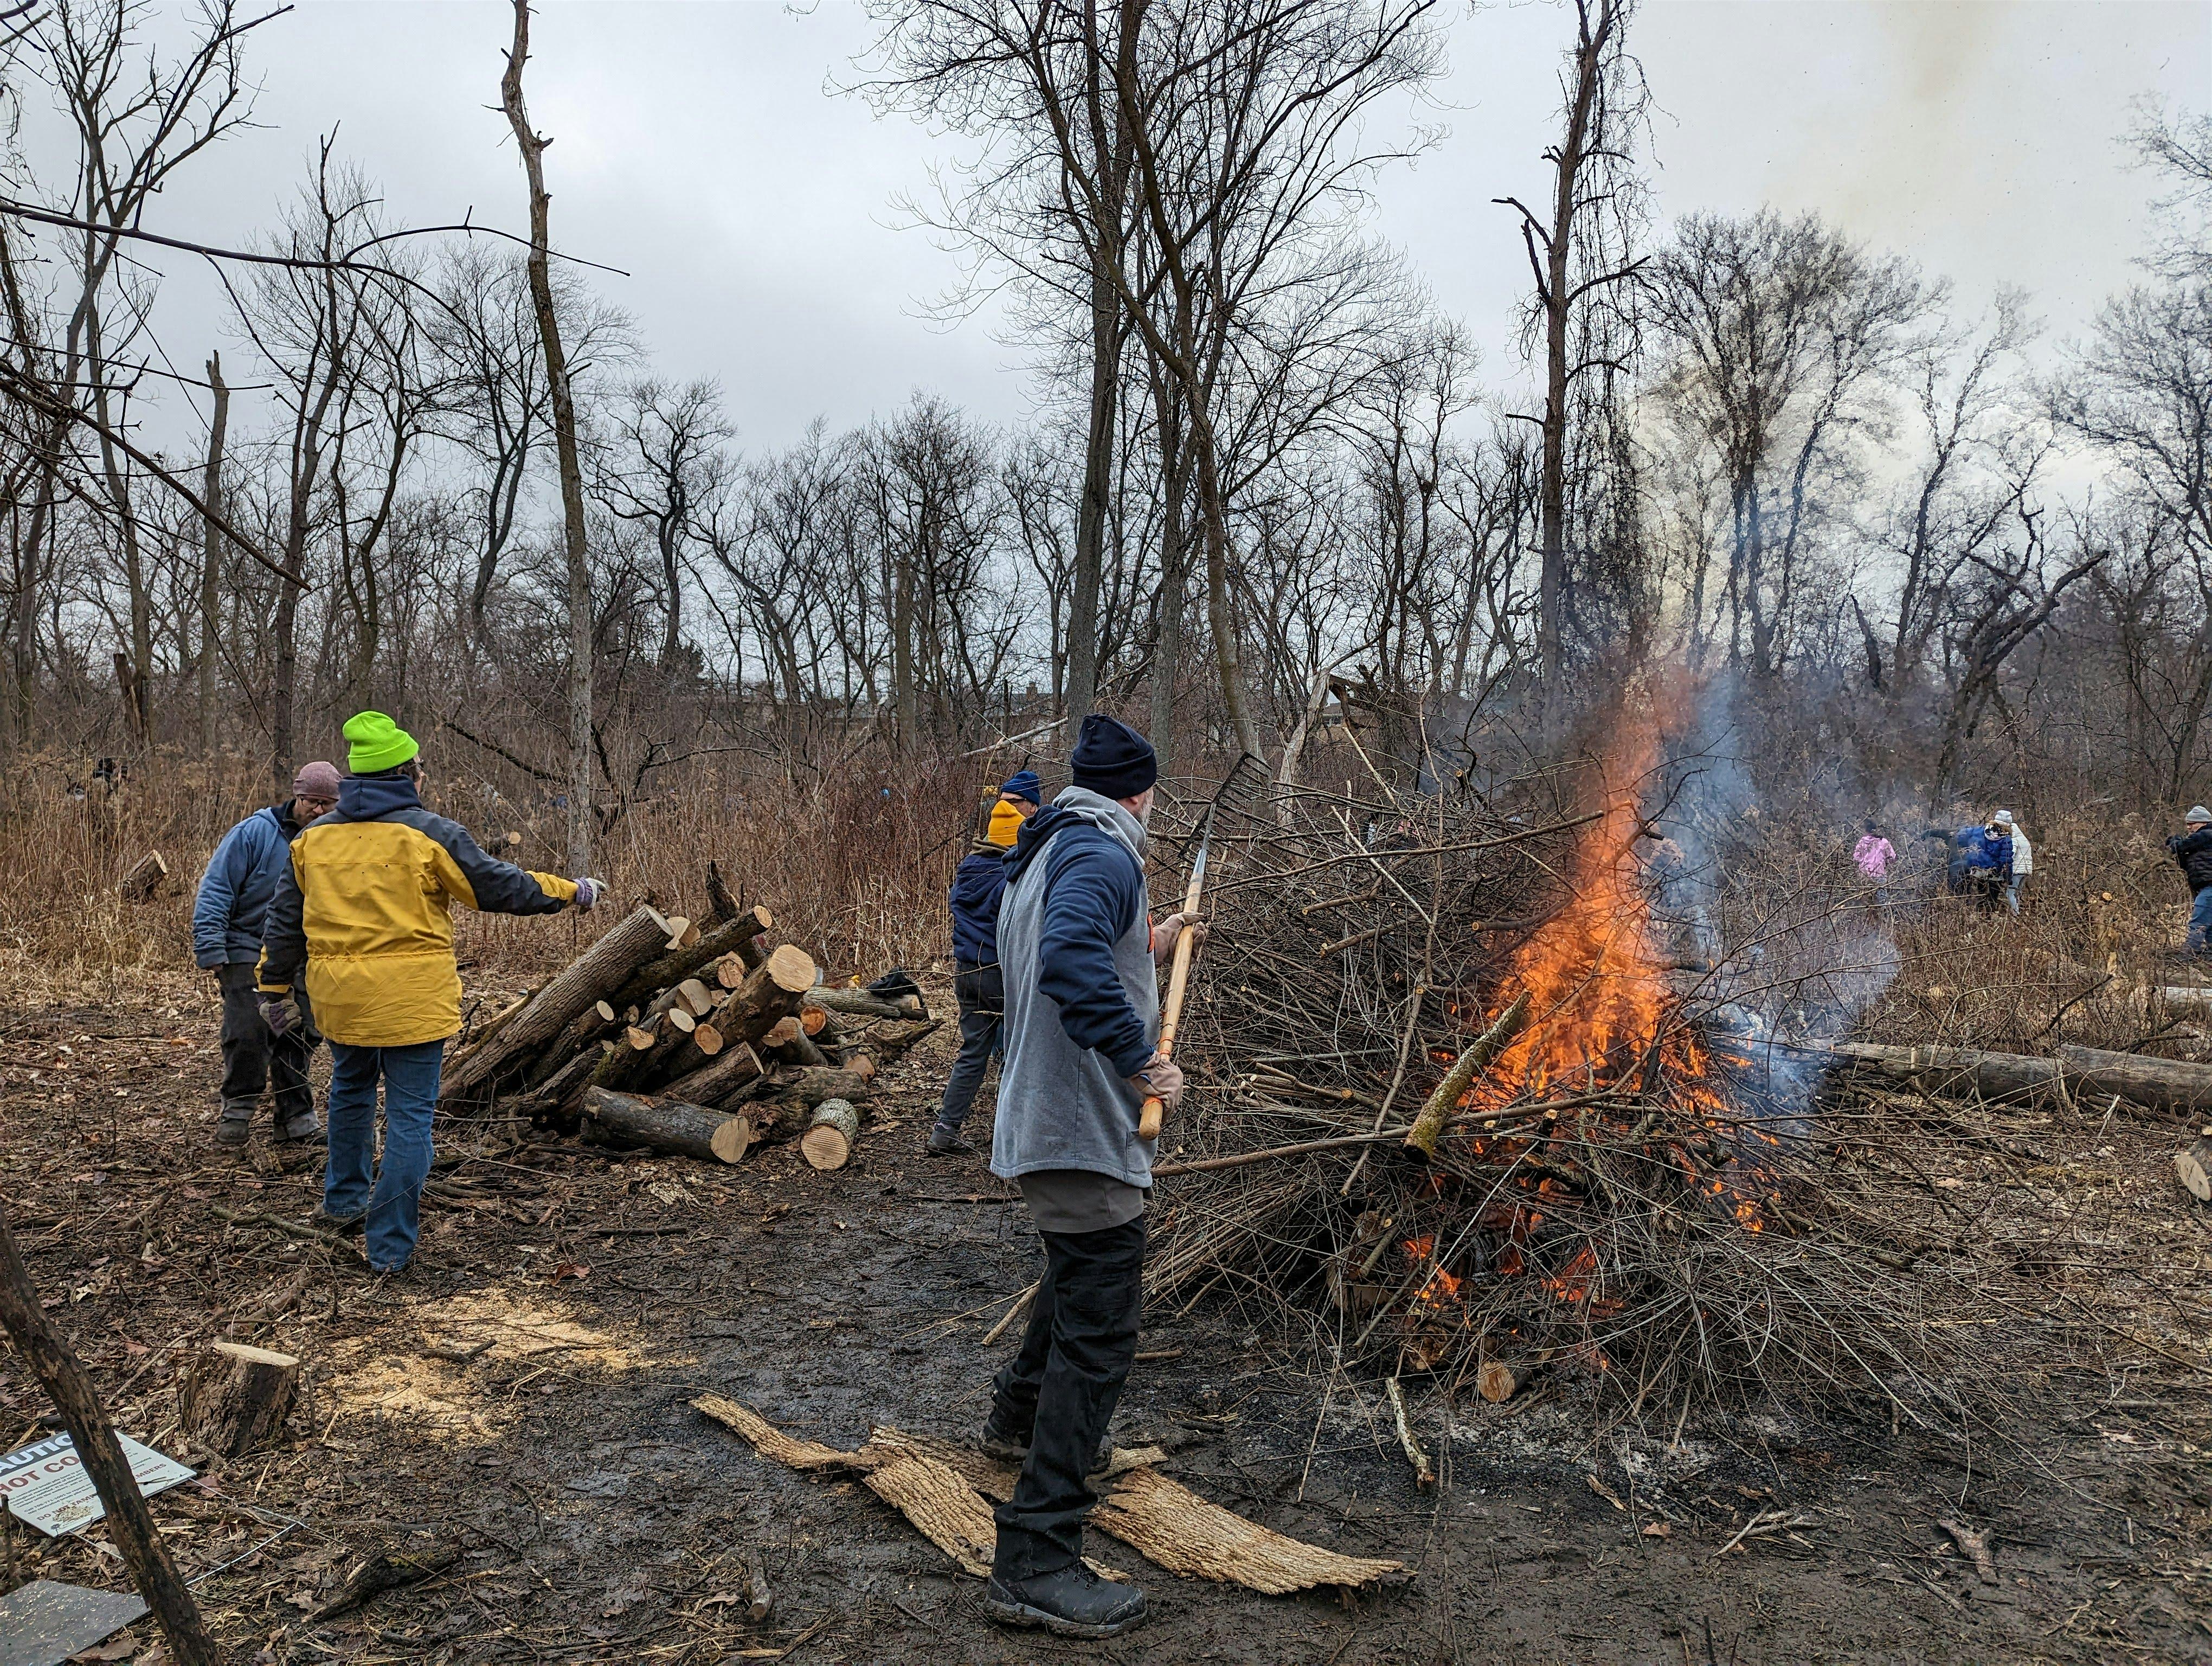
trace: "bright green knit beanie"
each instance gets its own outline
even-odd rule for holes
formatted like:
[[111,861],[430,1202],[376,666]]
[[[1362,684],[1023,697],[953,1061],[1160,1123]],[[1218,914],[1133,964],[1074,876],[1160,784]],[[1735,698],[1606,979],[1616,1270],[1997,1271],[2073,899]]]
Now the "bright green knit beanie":
[[416,757],[420,749],[416,741],[386,714],[374,710],[359,713],[344,723],[342,733],[349,744],[349,769],[355,775],[370,775],[394,769]]

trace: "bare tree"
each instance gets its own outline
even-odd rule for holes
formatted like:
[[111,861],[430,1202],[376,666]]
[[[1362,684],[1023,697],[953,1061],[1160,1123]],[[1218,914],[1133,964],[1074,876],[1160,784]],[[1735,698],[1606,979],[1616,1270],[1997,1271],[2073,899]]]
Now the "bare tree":
[[550,142],[531,128],[524,100],[522,77],[528,54],[529,0],[514,0],[514,30],[501,85],[502,103],[522,158],[530,190],[531,245],[527,270],[550,401],[563,519],[566,588],[569,629],[568,857],[573,871],[583,874],[591,866],[594,702],[592,690],[593,614],[576,415],[550,275],[549,199],[543,176],[542,154]]
[[1626,368],[1636,354],[1632,333],[1619,330],[1619,292],[1637,280],[1644,262],[1633,246],[1642,223],[1642,190],[1633,173],[1631,149],[1640,137],[1646,100],[1640,71],[1624,45],[1636,0],[1575,0],[1577,36],[1561,78],[1563,121],[1560,138],[1543,153],[1553,173],[1548,213],[1542,216],[1514,197],[1496,199],[1516,210],[1534,283],[1530,334],[1541,336],[1545,393],[1539,496],[1540,554],[1538,654],[1546,687],[1556,686],[1564,662],[1568,577],[1569,429],[1574,398],[1585,375]]

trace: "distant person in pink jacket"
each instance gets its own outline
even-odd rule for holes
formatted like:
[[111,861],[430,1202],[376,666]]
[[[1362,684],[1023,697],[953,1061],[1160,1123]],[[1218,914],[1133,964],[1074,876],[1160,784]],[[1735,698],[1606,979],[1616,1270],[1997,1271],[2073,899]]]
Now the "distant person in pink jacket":
[[1874,901],[1878,907],[1888,903],[1887,871],[1897,853],[1877,822],[1870,818],[1864,823],[1864,831],[1853,848],[1853,860],[1863,877],[1874,885]]

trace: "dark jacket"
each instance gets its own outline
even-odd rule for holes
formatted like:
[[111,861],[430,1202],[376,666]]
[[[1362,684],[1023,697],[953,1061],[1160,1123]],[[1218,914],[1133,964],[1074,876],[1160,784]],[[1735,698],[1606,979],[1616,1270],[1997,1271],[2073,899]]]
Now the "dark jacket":
[[1127,846],[1089,814],[1055,802],[1026,822],[1004,864],[1006,885],[1015,885],[1042,855],[1042,921],[1037,946],[1038,989],[1057,1006],[1062,1027],[1075,1046],[1103,1054],[1123,1077],[1132,1076],[1149,1061],[1152,1049],[1147,1019],[1133,1007],[1113,951],[1136,923],[1146,923],[1146,895],[1142,866]]
[[1150,1186],[1152,1145],[1139,1134],[1142,1095],[1128,1080],[1151,1057],[1159,1008],[1143,871],[1145,831],[1122,806],[1088,789],[1071,786],[1024,827],[1009,859],[998,931],[1006,997],[1005,1043],[990,1162],[994,1173],[1010,1178],[1040,1170],[1076,1169],[1101,1173],[1139,1188]]
[[2192,895],[2212,886],[2212,826],[2169,838],[2166,844],[2184,873]]
[[411,780],[379,775],[342,780],[337,809],[300,832],[269,910],[259,988],[272,994],[286,991],[303,974],[319,1030],[333,1041],[360,1047],[407,1047],[450,1037],[460,1028],[460,986],[453,952],[450,909],[453,902],[482,911],[523,915],[555,913],[574,900],[577,886],[567,878],[528,872],[487,855],[460,825],[422,806]]
[[256,811],[226,833],[212,854],[198,890],[192,919],[195,963],[203,969],[214,969],[228,964],[254,963],[260,958],[265,916],[289,862],[290,841],[301,831],[291,801]]
[[975,850],[963,860],[956,871],[949,898],[952,921],[954,956],[957,970],[996,965],[998,959],[997,924],[1000,901],[1006,885],[1006,852],[994,846]]

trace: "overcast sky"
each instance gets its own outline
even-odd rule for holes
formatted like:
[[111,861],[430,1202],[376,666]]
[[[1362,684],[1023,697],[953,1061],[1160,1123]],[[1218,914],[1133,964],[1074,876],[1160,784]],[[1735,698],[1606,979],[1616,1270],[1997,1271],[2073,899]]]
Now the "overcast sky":
[[[855,79],[872,32],[851,0],[824,0],[805,12],[759,0],[540,0],[527,92],[535,124],[556,140],[546,157],[557,245],[630,273],[594,280],[634,316],[662,374],[719,378],[748,448],[787,443],[817,414],[850,425],[927,388],[1003,422],[1030,408],[1021,356],[982,316],[949,326],[924,315],[958,273],[958,258],[902,223],[898,198],[927,191],[929,167],[953,143],[832,88]],[[1661,212],[1808,209],[1955,282],[1962,309],[1978,311],[2000,283],[2024,286],[2056,337],[2081,331],[2146,245],[2154,183],[2132,168],[2120,138],[2142,94],[2201,111],[2212,102],[2212,6],[2197,0],[1645,0],[1632,40],[1652,87]],[[421,225],[460,219],[524,229],[523,180],[495,99],[512,10],[495,0],[307,0],[252,36],[261,125],[199,161],[148,216],[151,228],[224,243],[250,239],[303,177],[318,135],[337,125],[341,149],[384,184],[392,219]],[[1513,310],[1528,277],[1510,214],[1492,198],[1540,191],[1570,15],[1547,0],[1451,11],[1449,74],[1419,118],[1447,130],[1433,151],[1380,180],[1376,223],[1481,346],[1492,386],[1515,381]],[[162,298],[161,336],[180,364],[196,368],[210,344],[243,374],[244,348],[226,341],[219,292],[198,272],[178,269]]]

